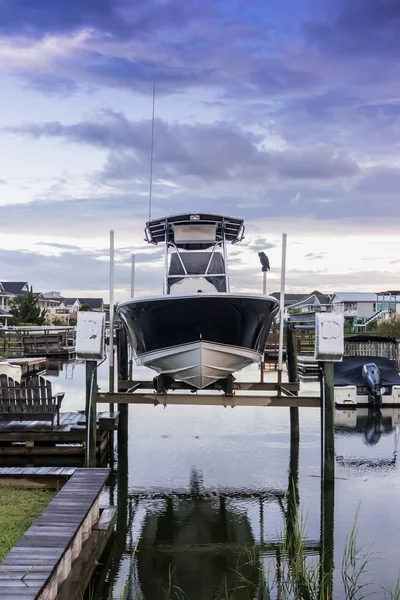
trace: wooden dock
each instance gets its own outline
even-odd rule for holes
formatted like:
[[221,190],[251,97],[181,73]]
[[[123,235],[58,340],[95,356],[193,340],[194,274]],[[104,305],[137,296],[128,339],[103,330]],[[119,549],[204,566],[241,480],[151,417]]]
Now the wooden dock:
[[23,358],[19,358],[7,359],[8,363],[22,367],[22,377],[29,377],[32,375],[37,375],[45,372],[47,365],[47,361],[46,357],[39,357]]
[[[51,426],[51,422],[31,421],[12,421],[0,422],[0,457],[38,457],[75,456],[84,457],[86,441],[85,415],[84,411],[60,413],[60,425]],[[110,434],[118,425],[119,412],[98,412],[96,422],[96,452],[98,457],[103,457],[107,450]]]
[[115,524],[116,508],[100,510],[99,501],[109,475],[109,469],[76,469],[67,482],[7,555],[0,565],[0,597],[9,600],[64,600],[82,597]]
[[75,348],[76,332],[74,327],[63,327],[46,326],[42,327],[26,327],[4,328],[0,329],[0,355],[6,358],[37,357],[41,357],[69,359],[75,357]]

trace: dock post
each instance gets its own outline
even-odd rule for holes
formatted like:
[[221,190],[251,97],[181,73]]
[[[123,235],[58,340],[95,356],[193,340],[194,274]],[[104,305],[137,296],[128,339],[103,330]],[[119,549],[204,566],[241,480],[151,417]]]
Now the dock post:
[[323,598],[327,600],[332,600],[333,584],[334,556],[334,482],[326,482],[321,477],[321,513],[320,534],[321,538],[320,575],[320,589],[323,590]]
[[[128,380],[128,347],[127,336],[125,328],[121,327],[116,330],[117,342],[118,377],[118,380]],[[120,444],[128,444],[128,404],[118,404],[119,417],[118,434],[118,455],[121,449]],[[119,391],[119,384],[118,387],[118,392]]]
[[[295,329],[289,325],[286,331],[286,344],[287,358],[288,378],[289,382],[293,383],[298,381],[297,354],[297,337]],[[292,440],[299,439],[299,407],[290,407],[290,431]],[[295,396],[299,394],[294,391]]]
[[96,404],[94,401],[94,397],[97,391],[97,362],[92,360],[86,360],[86,408],[85,412],[86,420],[86,444],[85,467],[96,467],[96,444],[97,440],[96,431],[96,421],[97,417],[96,410]]
[[288,481],[287,500],[285,515],[286,525],[286,533],[288,558],[292,566],[296,564],[296,550],[297,552],[296,543],[297,537],[299,530],[298,517],[299,495],[299,487],[298,483],[299,473],[299,438],[295,431],[292,435],[292,421],[291,424],[290,449]]
[[[116,531],[117,535],[118,553],[122,554],[125,551],[128,517],[128,414],[129,404],[118,404],[119,418],[117,441],[117,478],[118,500],[117,526]],[[128,344],[126,331],[124,327],[120,327],[116,330],[117,352],[118,380],[128,380]],[[120,390],[118,382],[118,392]]]
[[320,362],[321,384],[321,474],[324,482],[334,482],[335,474],[334,428],[334,362]]

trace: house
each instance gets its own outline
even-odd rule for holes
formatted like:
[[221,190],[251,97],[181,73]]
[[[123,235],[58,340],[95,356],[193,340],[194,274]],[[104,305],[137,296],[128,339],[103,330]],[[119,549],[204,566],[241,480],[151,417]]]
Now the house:
[[91,308],[91,310],[96,311],[103,312],[104,310],[104,303],[103,298],[83,298],[79,297],[78,299],[81,305],[88,304]]
[[[301,301],[306,297],[304,293],[302,294],[291,294],[287,293],[289,294],[285,294],[284,300],[284,304],[285,308],[289,308],[288,307]],[[275,292],[270,295],[275,298],[279,301],[280,299],[280,292]]]
[[73,297],[71,298],[65,298],[64,300],[68,309],[69,312],[72,318],[76,318],[78,312],[82,305],[78,298],[77,297]]
[[10,309],[10,302],[15,296],[29,292],[29,286],[27,282],[0,282],[0,309],[8,313]]
[[10,313],[0,308],[0,327],[5,326],[3,327],[7,327],[9,324],[10,319],[11,321],[12,316]]
[[377,293],[347,292],[340,292],[334,294],[331,299],[332,304],[337,311],[342,313],[345,318],[352,318],[356,317],[361,318],[368,319],[376,313],[377,299]]
[[330,296],[322,293],[316,290],[314,290],[311,294],[304,296],[299,302],[293,303],[289,306],[286,312],[287,316],[290,316],[290,321],[292,322],[315,323],[315,312],[331,312],[333,307],[332,306]]
[[376,310],[383,310],[388,312],[393,315],[400,314],[400,290],[389,291],[379,292],[377,294],[377,301]]
[[69,324],[70,314],[65,299],[61,296],[60,292],[50,291],[52,292],[43,292],[34,294],[37,298],[41,308],[46,310],[46,320],[51,324],[53,324],[55,320],[62,321],[67,325]]

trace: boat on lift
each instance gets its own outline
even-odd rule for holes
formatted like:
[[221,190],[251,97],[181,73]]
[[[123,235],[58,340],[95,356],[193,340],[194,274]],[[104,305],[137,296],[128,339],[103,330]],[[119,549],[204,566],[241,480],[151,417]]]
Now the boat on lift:
[[261,362],[270,328],[279,308],[279,302],[274,298],[263,294],[231,293],[227,265],[227,244],[235,244],[244,240],[244,219],[202,213],[198,214],[184,214],[147,221],[145,232],[148,244],[163,245],[165,250],[163,295],[153,297],[133,298],[118,305],[117,311],[128,332],[137,363],[150,368],[159,373],[154,385],[158,392],[164,392],[175,381],[183,382],[195,389],[202,389],[219,382],[224,390],[227,380],[232,381],[232,374],[254,363]]

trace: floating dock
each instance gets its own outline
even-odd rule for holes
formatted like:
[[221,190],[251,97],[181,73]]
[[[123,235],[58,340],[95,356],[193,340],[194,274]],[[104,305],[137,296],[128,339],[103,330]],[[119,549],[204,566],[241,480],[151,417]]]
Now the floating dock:
[[[32,421],[12,421],[0,422],[0,457],[84,457],[86,445],[86,420],[84,411],[60,413],[60,425],[52,426],[50,422]],[[116,428],[118,424],[119,412],[98,412],[96,422],[96,451],[97,457],[102,458],[106,455],[111,434]]]

